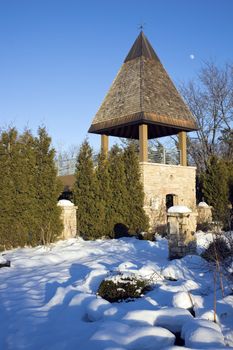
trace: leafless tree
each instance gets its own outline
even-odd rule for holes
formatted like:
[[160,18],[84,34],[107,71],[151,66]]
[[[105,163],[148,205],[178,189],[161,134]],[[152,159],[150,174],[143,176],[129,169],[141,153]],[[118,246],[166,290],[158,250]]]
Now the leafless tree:
[[197,166],[198,170],[203,171],[206,167],[208,158],[213,155],[218,155],[221,151],[221,138],[223,133],[228,136],[228,141],[232,137],[233,117],[233,67],[227,64],[223,68],[218,66],[212,62],[207,62],[201,69],[195,81],[191,81],[187,84],[183,84],[180,88],[181,93],[183,96],[191,111],[196,118],[199,130],[189,136],[188,144],[189,148],[189,154],[193,163]]

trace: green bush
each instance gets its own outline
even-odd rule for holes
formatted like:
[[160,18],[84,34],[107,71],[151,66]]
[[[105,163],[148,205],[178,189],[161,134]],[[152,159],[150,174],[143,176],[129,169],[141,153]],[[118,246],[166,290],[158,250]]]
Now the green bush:
[[138,234],[137,237],[140,240],[146,240],[153,241],[157,240],[155,238],[155,233],[153,232],[142,232]]
[[213,224],[208,222],[204,222],[202,223],[198,223],[197,226],[196,230],[199,231],[199,230],[205,232],[211,231],[213,228]]
[[226,240],[221,237],[217,237],[219,238],[215,238],[213,242],[211,242],[207,249],[200,255],[205,259],[210,262],[223,261],[228,258],[233,254],[229,246],[226,241]]
[[133,276],[128,277],[120,276],[117,280],[111,279],[107,279],[102,281],[99,287],[97,294],[107,301],[112,302],[122,301],[122,300],[138,298],[142,296],[144,293],[150,289],[148,282]]

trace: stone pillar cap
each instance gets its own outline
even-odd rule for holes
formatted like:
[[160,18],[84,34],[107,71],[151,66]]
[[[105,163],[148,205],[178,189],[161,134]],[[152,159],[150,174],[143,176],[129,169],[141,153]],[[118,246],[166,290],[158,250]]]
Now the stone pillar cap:
[[203,202],[199,202],[198,207],[202,207],[209,208],[209,206],[206,202],[202,201]]
[[188,214],[192,213],[192,210],[187,207],[188,206],[177,205],[175,206],[173,206],[168,209],[168,214]]
[[57,204],[58,206],[67,207],[72,207],[70,206],[74,207],[74,203],[71,202],[71,201],[64,199],[60,199],[62,200],[59,200]]

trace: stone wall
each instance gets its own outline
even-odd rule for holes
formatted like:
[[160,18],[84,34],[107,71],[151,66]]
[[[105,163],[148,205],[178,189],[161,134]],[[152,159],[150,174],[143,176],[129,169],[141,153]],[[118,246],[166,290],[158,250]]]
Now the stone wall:
[[166,195],[170,194],[174,194],[174,205],[184,205],[190,208],[194,212],[196,212],[196,192],[195,188],[196,182],[196,168],[194,167],[175,165],[169,165],[143,162],[145,163],[140,163],[142,180],[144,188],[145,198],[145,204],[144,208],[150,219],[150,226],[152,230],[158,231],[166,229],[167,219]]

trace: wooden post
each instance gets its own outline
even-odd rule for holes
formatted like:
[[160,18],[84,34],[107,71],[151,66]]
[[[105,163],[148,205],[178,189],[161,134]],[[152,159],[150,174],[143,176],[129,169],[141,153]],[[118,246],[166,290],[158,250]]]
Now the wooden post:
[[140,158],[139,156],[140,162],[147,162],[148,160],[148,126],[145,124],[143,124],[139,126],[139,142]]
[[186,133],[185,131],[181,131],[180,133],[179,131],[179,141],[180,157],[180,165],[185,166],[187,166],[187,146]]
[[104,152],[102,153],[106,155],[108,154],[109,142],[109,137],[106,135],[101,135],[101,152]]

